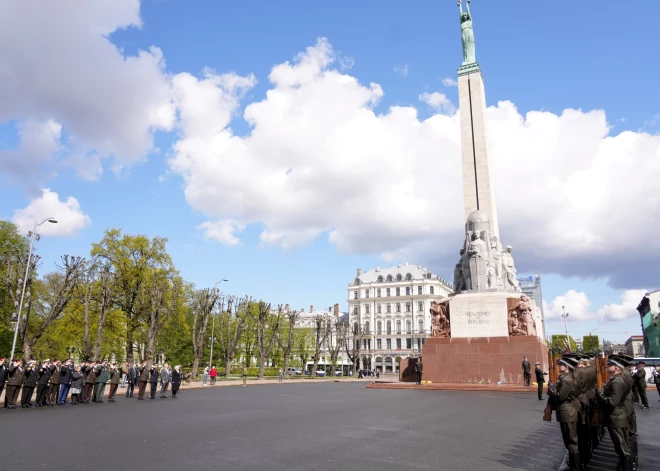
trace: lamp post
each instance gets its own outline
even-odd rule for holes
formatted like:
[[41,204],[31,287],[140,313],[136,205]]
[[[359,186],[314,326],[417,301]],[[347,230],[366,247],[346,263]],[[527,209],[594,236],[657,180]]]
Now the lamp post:
[[46,218],[40,224],[35,221],[33,230],[28,232],[28,237],[30,237],[30,245],[23,284],[21,296],[18,309],[17,318],[10,358],[10,365],[13,360],[14,356],[21,316],[27,282],[29,276],[30,266],[32,256],[33,246],[35,238],[39,241],[39,236],[36,232],[36,228],[46,222],[53,223],[58,223],[54,218]]
[[[212,319],[212,329],[211,342],[210,353],[209,368],[213,367],[212,362],[213,355],[214,333],[214,321],[215,317],[213,313],[214,312],[211,313]],[[226,278],[223,278],[223,279],[215,283],[214,288],[218,286],[220,283],[230,281]]]
[[565,327],[565,331],[567,343],[569,347],[569,351],[570,349],[570,340],[568,335],[567,326],[567,318],[569,315],[569,313],[565,312],[565,306],[562,306],[562,309],[563,313],[561,316],[564,320]]

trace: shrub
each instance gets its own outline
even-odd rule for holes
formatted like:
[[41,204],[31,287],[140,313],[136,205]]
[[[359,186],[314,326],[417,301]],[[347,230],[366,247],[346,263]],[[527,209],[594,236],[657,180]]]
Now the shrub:
[[[264,377],[275,377],[279,376],[279,367],[265,367],[264,370]],[[259,367],[247,367],[247,373],[248,377],[258,377],[259,371]],[[235,375],[242,376],[243,374],[243,367],[231,367],[231,375]]]

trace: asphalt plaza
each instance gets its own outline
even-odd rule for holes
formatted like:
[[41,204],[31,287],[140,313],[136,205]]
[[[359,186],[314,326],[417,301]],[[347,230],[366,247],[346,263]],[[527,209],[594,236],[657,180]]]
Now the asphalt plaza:
[[4,469],[30,469],[41,468],[77,470],[169,470],[192,469],[275,470],[424,470],[458,469],[465,470],[557,470],[565,455],[557,423],[541,421],[545,401],[538,401],[534,394],[520,394],[485,392],[382,390],[365,389],[362,383],[327,383],[255,385],[246,387],[210,388],[182,391],[179,398],[138,401],[118,394],[116,404],[93,404],[36,409],[0,410],[0,438],[6,451],[3,455]]

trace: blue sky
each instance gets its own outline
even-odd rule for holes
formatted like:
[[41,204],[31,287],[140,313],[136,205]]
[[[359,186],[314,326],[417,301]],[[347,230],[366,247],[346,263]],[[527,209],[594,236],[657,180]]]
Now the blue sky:
[[[422,1],[409,4],[391,1],[379,2],[178,2],[171,0],[144,0],[139,9],[143,27],[113,28],[109,38],[127,59],[156,45],[163,52],[165,81],[186,71],[199,79],[204,68],[245,77],[253,73],[257,84],[247,88],[232,116],[230,126],[235,136],[249,137],[251,128],[242,116],[246,105],[264,100],[272,86],[267,77],[275,65],[290,61],[324,36],[341,59],[330,65],[355,78],[365,87],[375,81],[385,92],[373,111],[385,115],[392,106],[415,107],[422,121],[439,112],[419,102],[419,94],[441,92],[456,106],[458,89],[442,85],[445,78],[454,78],[461,61],[460,30],[455,2]],[[226,245],[207,237],[196,227],[210,219],[241,216],[223,211],[222,217],[187,200],[184,192],[191,189],[167,161],[175,157],[173,144],[186,136],[180,128],[156,131],[153,144],[159,151],[147,152],[139,160],[116,174],[112,169],[116,153],[103,159],[103,175],[94,182],[78,177],[71,166],[61,164],[78,141],[69,111],[59,113],[52,100],[32,97],[31,105],[0,115],[0,148],[10,151],[18,146],[17,128],[24,119],[53,119],[62,124],[61,146],[52,153],[58,165],[47,162],[33,164],[56,172],[30,184],[6,173],[0,192],[0,216],[9,219],[38,195],[38,188],[49,188],[63,199],[73,195],[92,223],[68,237],[44,237],[37,245],[47,270],[62,253],[87,255],[91,243],[100,239],[106,228],[121,228],[127,232],[168,237],[171,256],[184,277],[204,287],[224,277],[231,279],[225,289],[299,307],[326,307],[338,302],[346,310],[346,287],[358,268],[366,269],[398,262],[433,263],[434,257],[420,255],[420,250],[382,260],[380,249],[347,249],[329,241],[326,229],[310,241],[288,248],[260,244],[260,235],[270,224],[250,217],[237,245]],[[508,99],[523,117],[529,111],[545,111],[559,116],[566,109],[605,111],[611,136],[627,131],[657,134],[660,108],[654,94],[658,65],[654,55],[660,45],[654,20],[660,15],[658,2],[561,2],[498,2],[476,0],[472,3],[478,60],[483,70],[489,106]],[[655,290],[654,280],[637,279],[630,283],[607,283],[610,276],[626,277],[640,269],[615,274],[616,268],[582,270],[538,259],[518,251],[520,274],[542,273],[544,299],[549,303],[571,290],[588,295],[589,306],[580,305],[589,320],[568,323],[571,332],[582,336],[595,328],[603,337],[619,341],[639,332],[639,320],[633,315],[618,322],[604,322],[602,316],[589,316],[608,303],[620,304],[627,289]],[[55,23],[67,15],[81,15],[80,22],[91,24],[105,12],[83,13],[56,11]],[[97,67],[94,56],[61,48],[62,58],[80,53],[80,67]],[[452,266],[441,257],[431,268],[451,280]],[[451,237],[439,239],[442,249],[454,253]],[[563,332],[563,323],[549,322],[549,333]],[[84,152],[94,154],[101,146],[91,143]],[[48,36],[39,26],[35,19],[34,34]],[[521,191],[518,198],[523,206],[528,193]],[[533,169],[537,162],[531,156],[527,164]],[[455,205],[461,205],[460,193],[456,193]],[[639,178],[652,178],[641,169]],[[387,247],[398,254],[400,246]],[[649,223],[658,225],[654,213]],[[600,257],[608,257],[607,246]]]

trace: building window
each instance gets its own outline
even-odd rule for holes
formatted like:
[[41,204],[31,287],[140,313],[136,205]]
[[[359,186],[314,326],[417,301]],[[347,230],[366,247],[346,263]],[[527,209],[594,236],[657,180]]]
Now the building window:
[[381,313],[381,309],[382,305],[380,303],[376,305],[377,309],[377,313],[379,314]]
[[386,346],[388,350],[391,350],[392,346],[391,348],[391,339],[387,338],[389,339],[386,339]]
[[422,295],[423,293],[423,288],[422,286],[418,286],[418,295]]
[[353,326],[353,333],[356,334],[357,334],[359,330],[358,325],[358,324],[356,321]]
[[387,277],[387,281],[389,282],[393,281],[393,279],[392,275],[388,275]]
[[358,299],[359,298],[359,294],[357,290],[355,290],[354,293],[354,299]]
[[370,305],[366,304],[364,305],[365,309],[365,313],[367,314],[370,314]]
[[398,320],[396,322],[396,333],[399,334],[401,333],[401,322],[402,321]]
[[406,312],[411,312],[412,310],[412,303],[408,302],[406,302]]
[[400,289],[398,286],[396,289],[396,296],[400,296]]
[[380,334],[382,333],[382,323],[381,321],[377,321],[377,333]]
[[382,276],[378,276],[377,281],[379,282],[383,282],[383,278]]
[[422,340],[423,339],[418,338],[417,341],[417,349],[420,350],[421,350]]
[[434,287],[432,286],[430,286],[430,294],[433,295],[434,293]]
[[376,291],[376,293],[377,297],[381,297],[381,290],[379,287]]
[[359,308],[358,306],[354,306],[354,307],[353,311],[354,315],[358,315],[359,313]]
[[[412,322],[409,320],[407,320],[406,323],[406,331],[409,335],[411,333],[412,327]],[[410,348],[409,346],[408,348]]]
[[429,274],[428,272],[426,276],[427,278],[428,279],[432,279],[432,275],[429,271]]
[[419,329],[419,333],[423,333],[424,331],[424,324],[422,319],[419,319],[418,324]]
[[386,296],[389,297],[390,297],[391,293],[391,289],[389,288],[387,288],[386,291]]
[[368,320],[366,323],[365,321],[365,334],[370,334],[370,324]]
[[408,338],[406,340],[406,348],[408,349],[412,349],[412,339]]
[[396,303],[395,306],[396,308],[396,312],[399,313],[401,312],[401,303]]
[[401,348],[401,340],[402,339],[398,338],[396,340],[396,348],[400,350]]
[[407,281],[411,281],[412,280],[412,276],[409,272],[407,275],[406,273],[406,279]]
[[418,302],[418,311],[423,311],[423,302],[419,301],[421,302]]
[[365,289],[365,298],[369,298],[369,289]]
[[399,274],[397,274],[397,278],[396,276],[397,281],[402,281],[402,276]]
[[389,319],[386,323],[386,332],[387,334],[391,334],[392,332],[391,320],[390,322]]
[[411,289],[410,287],[406,287],[406,295],[409,296],[411,295]]
[[386,311],[387,313],[391,313],[391,305],[389,302],[386,306]]
[[378,350],[382,349],[382,343],[381,339],[377,339],[376,342],[376,347]]
[[367,340],[365,339],[363,339],[363,347],[366,351],[367,347]]

